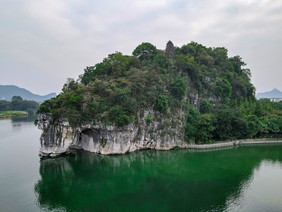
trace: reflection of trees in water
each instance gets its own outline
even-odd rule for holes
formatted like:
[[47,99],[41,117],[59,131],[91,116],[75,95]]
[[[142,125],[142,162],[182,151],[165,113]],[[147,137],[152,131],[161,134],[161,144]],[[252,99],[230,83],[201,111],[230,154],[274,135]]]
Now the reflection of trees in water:
[[11,119],[13,123],[29,122],[34,122],[34,121],[38,116],[37,114],[33,114],[33,115],[22,116],[16,117],[12,117]]
[[28,116],[12,117],[11,119],[13,128],[16,129],[24,125],[28,125],[27,124],[29,125],[34,123],[34,121],[37,117],[37,115],[28,115]]
[[69,156],[53,159],[41,160],[40,172],[41,178],[35,186],[35,191],[38,197],[38,202],[41,207],[54,210],[62,207],[69,211],[84,210],[100,210],[131,211],[135,210],[148,211],[184,210],[201,211],[211,210],[222,211],[226,206],[227,200],[239,198],[242,189],[251,178],[254,170],[264,160],[281,161],[282,157],[277,145],[265,147],[257,146],[210,152],[190,152],[186,150],[166,151],[144,151],[121,155],[106,156],[85,152],[78,151],[74,156]]

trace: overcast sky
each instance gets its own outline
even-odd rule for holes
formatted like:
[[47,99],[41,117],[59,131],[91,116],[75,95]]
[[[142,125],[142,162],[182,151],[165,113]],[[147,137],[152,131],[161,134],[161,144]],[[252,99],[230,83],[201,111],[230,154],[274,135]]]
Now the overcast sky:
[[178,46],[194,41],[209,47],[226,47],[229,52],[229,56],[240,55],[252,71],[252,81],[259,92],[270,90],[274,88],[282,89],[282,0],[130,0],[0,0],[0,84],[11,84],[19,86],[41,95],[53,92],[59,93],[68,76],[77,79],[78,75],[82,74],[85,67],[96,64],[109,54],[118,51],[127,54],[131,54],[135,47],[143,42],[150,42],[160,49],[164,49],[167,41],[170,40]]

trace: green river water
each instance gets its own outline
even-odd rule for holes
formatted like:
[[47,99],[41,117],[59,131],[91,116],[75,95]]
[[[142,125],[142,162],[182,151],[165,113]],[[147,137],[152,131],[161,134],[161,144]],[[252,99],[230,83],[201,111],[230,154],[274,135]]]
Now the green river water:
[[106,156],[80,151],[72,155],[51,159],[40,160],[38,156],[40,131],[36,129],[31,121],[23,119],[6,119],[0,121],[0,211],[116,211],[264,211],[271,212],[282,211],[282,145],[265,145],[238,147],[205,151],[180,150],[162,151],[146,150],[123,155],[116,155]]

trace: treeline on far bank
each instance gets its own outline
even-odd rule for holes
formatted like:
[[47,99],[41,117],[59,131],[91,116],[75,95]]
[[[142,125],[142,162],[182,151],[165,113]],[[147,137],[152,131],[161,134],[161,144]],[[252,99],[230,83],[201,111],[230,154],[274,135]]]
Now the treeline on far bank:
[[39,104],[35,101],[27,100],[23,100],[22,97],[18,96],[13,96],[11,100],[12,101],[0,100],[0,111],[27,111],[29,115],[30,114],[33,115],[38,109],[39,108]]

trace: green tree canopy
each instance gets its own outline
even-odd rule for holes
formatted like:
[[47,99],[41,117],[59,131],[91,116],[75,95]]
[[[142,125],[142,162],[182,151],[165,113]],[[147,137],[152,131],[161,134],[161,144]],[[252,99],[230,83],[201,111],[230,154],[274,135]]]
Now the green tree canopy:
[[157,50],[155,46],[150,43],[146,42],[144,43],[143,43],[136,47],[132,54],[137,57],[141,60],[148,60],[152,59],[156,56],[157,52]]
[[22,97],[20,96],[13,96],[11,100],[12,101],[23,101]]
[[[206,142],[217,140],[259,136],[269,133],[278,133],[282,132],[281,104],[254,100],[254,88],[250,80],[250,71],[246,68],[242,58],[238,56],[228,58],[227,49],[221,47],[213,48],[204,46],[195,42],[191,42],[180,47],[175,47],[169,44],[174,51],[166,56],[164,50],[158,50],[151,43],[142,43],[133,52],[133,56],[124,55],[119,52],[112,53],[95,65],[86,67],[79,80],[69,79],[62,89],[62,93],[55,98],[44,102],[40,107],[39,113],[51,113],[54,121],[61,117],[67,118],[71,125],[78,125],[83,122],[111,124],[121,127],[130,123],[140,127],[140,121],[145,119],[148,124],[152,121],[166,123],[171,128],[181,122],[181,132],[185,132],[187,141]],[[175,121],[172,117],[181,114],[183,120]],[[7,108],[6,102],[0,102],[0,108]],[[150,111],[150,115],[141,118],[145,111]],[[13,107],[18,107],[18,101],[14,101]]]

